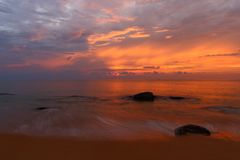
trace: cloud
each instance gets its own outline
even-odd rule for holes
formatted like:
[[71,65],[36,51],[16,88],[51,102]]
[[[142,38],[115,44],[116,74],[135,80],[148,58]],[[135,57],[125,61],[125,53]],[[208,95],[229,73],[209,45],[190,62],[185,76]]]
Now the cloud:
[[225,53],[223,54],[209,54],[202,57],[239,57],[240,55],[240,53]]
[[[100,68],[106,68],[111,70],[118,69],[127,69],[121,72],[125,74],[129,72],[139,72],[137,69],[149,70],[160,70],[166,72],[179,72],[219,71],[236,71],[239,69],[237,60],[233,59],[239,56],[239,53],[232,52],[239,49],[240,34],[239,30],[240,22],[239,18],[240,14],[239,8],[240,4],[240,0],[203,0],[199,1],[193,0],[110,0],[50,0],[46,1],[36,0],[27,1],[17,0],[0,0],[0,67],[6,71],[17,68],[22,70],[33,69],[43,70],[62,69],[70,69],[77,72],[80,70],[94,71]],[[203,58],[199,60],[199,57],[226,57],[218,62],[213,58],[211,59]],[[176,61],[180,62],[169,65],[168,63]],[[203,53],[219,53],[207,55]],[[145,69],[143,66],[150,67]],[[162,66],[158,69],[156,66]]]
[[1,13],[4,14],[8,14],[12,13],[12,10],[11,9],[7,4],[0,1],[0,15]]
[[158,66],[145,66],[142,68],[147,69],[160,69],[160,67]]
[[128,36],[131,38],[147,38],[151,36],[151,35],[141,31],[139,32],[134,33]]
[[147,37],[151,36],[145,33],[144,34],[144,29],[141,28],[136,26],[131,27],[127,28],[126,28],[122,30],[111,31],[111,32],[104,34],[94,34],[90,36],[89,36],[88,40],[89,44],[95,45],[96,44],[107,43],[109,44],[113,42],[120,42],[127,38],[138,38]]
[[133,21],[136,20],[132,17],[126,17],[118,15],[116,13],[115,14],[113,10],[109,9],[102,9],[103,14],[96,20],[98,24],[114,23],[118,23],[126,21]]

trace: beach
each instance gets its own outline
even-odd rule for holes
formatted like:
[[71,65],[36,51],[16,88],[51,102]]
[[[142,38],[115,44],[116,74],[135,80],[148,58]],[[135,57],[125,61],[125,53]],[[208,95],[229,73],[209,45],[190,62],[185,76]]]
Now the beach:
[[240,17],[240,0],[116,0],[0,0],[0,160],[240,160]]
[[217,139],[213,139],[208,137],[193,136],[172,138],[164,140],[149,140],[127,141],[88,141],[75,138],[45,137],[38,137],[18,135],[0,135],[0,153],[1,159],[6,160],[54,160],[52,159],[61,160],[71,160],[75,159],[92,160],[98,159],[103,160],[153,160],[157,159],[170,160],[177,160],[175,159],[184,160],[188,159],[201,160],[238,160],[240,157],[240,143],[238,142]]
[[[239,116],[240,112],[239,90],[240,82],[235,82],[207,81],[203,82],[197,81],[153,81],[149,83],[145,81],[93,81],[89,82],[83,81],[47,81],[43,82],[22,82],[14,83],[6,82],[0,86],[0,90],[4,93],[0,98],[0,160],[72,160],[76,159],[89,160],[153,160],[161,159],[166,160],[240,160],[240,130],[239,126],[240,120]],[[176,137],[176,128],[189,124],[198,125],[207,129],[211,132],[211,136],[190,136]],[[144,91],[152,91],[156,96],[155,100],[150,102],[135,101],[130,98],[133,95]]]

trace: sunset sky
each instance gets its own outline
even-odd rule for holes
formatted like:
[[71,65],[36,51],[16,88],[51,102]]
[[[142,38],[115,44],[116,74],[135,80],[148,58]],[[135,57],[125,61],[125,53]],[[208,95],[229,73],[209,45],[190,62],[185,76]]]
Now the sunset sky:
[[231,74],[231,76],[240,76],[240,0],[0,0],[0,77],[3,79],[22,77],[28,77],[47,78],[50,76],[76,78],[88,77],[93,78],[111,77],[160,76],[163,74],[175,75],[182,74],[187,76],[189,74]]

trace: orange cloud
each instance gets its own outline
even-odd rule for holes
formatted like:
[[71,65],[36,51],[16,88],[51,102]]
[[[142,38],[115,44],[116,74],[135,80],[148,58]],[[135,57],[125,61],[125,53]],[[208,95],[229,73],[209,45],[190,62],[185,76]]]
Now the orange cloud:
[[138,35],[139,39],[141,37],[145,37],[149,36],[148,34],[144,33],[144,29],[140,28],[141,27],[133,26],[135,27],[130,27],[123,30],[112,31],[108,33],[104,34],[94,34],[88,37],[88,41],[90,45],[92,45],[96,44],[100,42],[116,42],[120,42],[128,37],[137,38]]
[[156,55],[162,54],[161,53],[150,46],[137,46],[128,48],[115,47],[99,49],[96,53],[98,57],[104,59],[106,64],[109,68],[114,70],[121,69],[130,69],[128,68],[137,69],[143,69],[143,66],[151,66],[155,64],[160,64],[160,63],[164,62],[164,59],[158,59],[158,63],[154,63],[152,62],[156,60]]
[[139,73],[146,72],[144,66],[160,66],[158,67],[154,67],[148,68],[150,72],[154,71],[170,73],[171,72],[239,72],[240,68],[239,59],[240,56],[237,57],[233,56],[215,56],[201,57],[202,55],[206,55],[206,53],[214,53],[217,51],[221,51],[220,54],[229,53],[231,50],[231,46],[226,45],[217,45],[213,43],[207,43],[203,44],[190,48],[188,48],[176,51],[174,46],[170,47],[158,46],[154,46],[146,43],[144,44],[132,47],[105,47],[96,51],[96,55],[100,58],[105,60],[106,65],[112,70],[116,71],[125,71]]
[[167,39],[172,39],[174,37],[172,35],[168,35],[164,37]]
[[158,27],[153,27],[154,31],[157,33],[162,33],[169,32],[171,30],[163,28],[156,26]]
[[132,34],[128,37],[133,38],[146,38],[150,37],[150,34],[149,34],[142,32],[138,32],[133,34]]

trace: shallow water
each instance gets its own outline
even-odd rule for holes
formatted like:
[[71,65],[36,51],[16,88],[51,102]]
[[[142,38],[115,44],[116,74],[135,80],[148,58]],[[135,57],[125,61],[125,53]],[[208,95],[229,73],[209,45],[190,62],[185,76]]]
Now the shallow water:
[[[0,133],[19,133],[31,135],[46,136],[73,136],[86,139],[148,139],[157,138],[159,139],[174,136],[174,129],[179,126],[190,123],[204,126],[212,131],[214,137],[236,140],[240,140],[240,82],[236,81],[132,81],[126,80],[107,81],[32,81],[10,82],[0,82],[0,93],[12,93],[9,95],[0,94]],[[189,97],[184,100],[173,100],[165,98],[159,98],[153,102],[136,102],[123,98],[144,91],[151,91],[160,96],[178,96]]]

